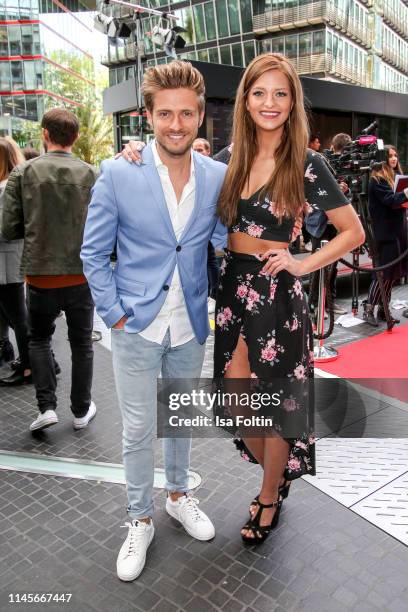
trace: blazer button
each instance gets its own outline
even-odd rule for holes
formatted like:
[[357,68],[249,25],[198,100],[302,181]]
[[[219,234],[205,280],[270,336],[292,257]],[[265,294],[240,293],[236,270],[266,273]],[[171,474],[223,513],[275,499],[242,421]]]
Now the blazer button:
[[178,252],[182,250],[182,248],[179,244],[176,248],[177,253]]
[[168,286],[167,284],[163,286],[163,290],[166,291],[170,290],[169,289],[169,284]]

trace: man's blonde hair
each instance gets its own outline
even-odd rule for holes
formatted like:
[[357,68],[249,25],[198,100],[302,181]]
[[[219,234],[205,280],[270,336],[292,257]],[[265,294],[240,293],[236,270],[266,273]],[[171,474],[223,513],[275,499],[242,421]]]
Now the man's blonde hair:
[[151,113],[154,105],[154,96],[159,90],[184,88],[190,89],[197,94],[200,112],[204,109],[205,101],[205,89],[204,80],[202,74],[188,62],[179,60],[175,60],[167,64],[162,64],[151,67],[147,69],[144,75],[142,87],[146,109]]

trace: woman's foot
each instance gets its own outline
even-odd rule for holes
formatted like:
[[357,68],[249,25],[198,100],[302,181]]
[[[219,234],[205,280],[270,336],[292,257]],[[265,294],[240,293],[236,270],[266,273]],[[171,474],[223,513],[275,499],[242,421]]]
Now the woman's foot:
[[[280,482],[278,492],[279,492],[279,496],[282,501],[288,497],[289,492],[292,481],[285,480],[283,477]],[[253,518],[257,511],[258,505],[259,495],[254,498],[249,507],[250,518]]]
[[276,498],[259,496],[257,502],[257,510],[252,518],[250,518],[241,530],[241,536],[244,542],[248,543],[259,544],[263,542],[268,537],[271,530],[277,526],[282,503],[281,497]]

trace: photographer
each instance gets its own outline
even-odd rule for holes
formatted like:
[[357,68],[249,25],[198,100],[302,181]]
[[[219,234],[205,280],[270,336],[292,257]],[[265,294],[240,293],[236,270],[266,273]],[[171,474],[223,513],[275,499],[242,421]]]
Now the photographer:
[[[312,246],[312,252],[315,252],[320,246],[321,240],[332,240],[337,234],[335,227],[328,221],[327,215],[323,211],[315,210],[306,217],[305,222],[306,229],[311,236]],[[326,160],[330,166],[330,161],[335,156],[339,156],[343,153],[344,147],[352,142],[351,138],[348,134],[340,133],[333,137],[330,149],[330,155],[328,155]],[[336,294],[337,264],[333,264],[330,279],[330,287],[333,303],[333,312],[336,314],[345,314],[347,311],[341,306],[334,302]],[[345,182],[340,180],[339,184],[344,194],[348,197],[349,190],[348,186]],[[315,308],[317,306],[312,297],[312,301],[311,305]],[[332,172],[335,173],[331,167]]]
[[[408,199],[408,188],[400,193],[394,193],[393,187],[396,174],[402,174],[402,170],[400,165],[396,148],[391,145],[386,145],[387,159],[380,168],[372,171],[368,189],[369,207],[378,254],[378,260],[375,264],[382,266],[394,260],[408,248],[406,209],[401,207]],[[375,276],[370,285],[367,301],[363,303],[364,310],[363,319],[372,326],[378,326],[378,322],[374,315],[374,307],[378,305],[377,317],[382,320],[386,320],[383,305],[379,305],[381,298],[379,283]],[[390,302],[392,288],[395,280],[408,276],[408,255],[395,265],[384,270],[383,275],[387,303]],[[408,316],[408,312],[404,311],[404,316]],[[395,324],[400,320],[394,319]]]

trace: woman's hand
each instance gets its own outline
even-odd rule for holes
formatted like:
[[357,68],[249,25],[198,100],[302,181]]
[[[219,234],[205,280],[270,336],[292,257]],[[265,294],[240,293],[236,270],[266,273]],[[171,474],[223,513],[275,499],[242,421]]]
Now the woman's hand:
[[267,262],[263,268],[262,273],[274,276],[282,270],[286,270],[291,274],[295,276],[301,276],[302,262],[292,256],[288,249],[269,249],[260,257],[260,261],[267,260]]
[[143,141],[131,140],[125,146],[123,150],[115,155],[115,160],[122,156],[127,161],[130,163],[134,162],[138,164],[141,163],[142,159],[141,152],[146,145]]

